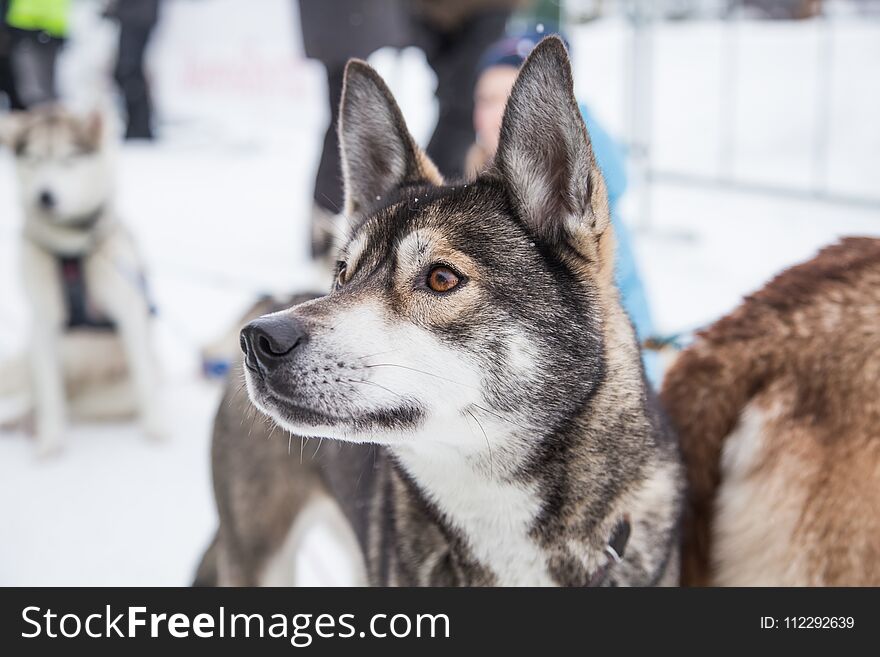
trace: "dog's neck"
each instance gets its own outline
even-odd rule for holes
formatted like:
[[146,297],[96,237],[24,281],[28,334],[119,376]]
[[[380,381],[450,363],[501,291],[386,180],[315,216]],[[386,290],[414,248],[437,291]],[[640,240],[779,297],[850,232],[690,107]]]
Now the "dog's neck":
[[545,558],[540,549],[529,537],[529,529],[540,511],[541,499],[534,484],[518,482],[504,474],[510,464],[497,463],[493,466],[485,454],[470,454],[445,444],[392,448],[392,453],[426,498],[441,513],[449,531],[466,543],[476,559],[494,574],[500,585],[549,585],[553,583],[545,566]]
[[[647,477],[642,490],[613,499],[599,517],[592,517],[590,503],[582,491],[610,476],[609,472],[590,472],[585,468],[574,475],[583,482],[580,488],[564,460],[541,466],[539,473],[523,477],[541,440],[540,430],[528,435],[484,413],[479,419],[480,429],[464,424],[459,429],[465,437],[478,431],[485,440],[484,448],[469,452],[439,441],[392,447],[397,462],[441,514],[448,530],[468,545],[475,558],[495,575],[498,585],[545,585],[562,583],[558,572],[552,572],[551,559],[561,554],[573,558],[588,576],[583,581],[588,582],[607,565],[606,547],[621,522],[631,517],[634,524],[655,511],[654,504],[666,503],[663,488],[668,473],[659,469]],[[606,346],[614,346],[604,387],[584,410],[567,439],[574,455],[587,451],[602,433],[616,441],[614,416],[618,414],[629,422],[638,416],[647,417],[645,384],[639,361],[640,356],[631,325],[622,313],[612,314],[606,326]],[[567,518],[564,530],[537,538],[535,529],[544,511],[549,491],[557,491],[552,504],[559,506],[559,516]],[[602,406],[601,421],[592,417],[593,409]],[[648,500],[652,493],[659,492],[656,500]]]
[[69,257],[82,256],[92,252],[107,234],[112,225],[112,214],[109,204],[102,204],[92,211],[81,216],[67,219],[63,224],[34,212],[26,217],[24,228],[25,237],[46,251],[55,255]]

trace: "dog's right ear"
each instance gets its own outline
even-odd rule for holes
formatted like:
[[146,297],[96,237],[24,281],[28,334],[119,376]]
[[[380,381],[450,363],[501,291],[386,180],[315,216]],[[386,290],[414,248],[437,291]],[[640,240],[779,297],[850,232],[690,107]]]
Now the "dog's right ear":
[[14,111],[4,115],[0,116],[0,146],[6,147],[14,152],[18,152],[21,147],[21,139],[24,134],[26,113]]
[[496,172],[506,182],[518,214],[543,237],[558,241],[567,235],[578,238],[577,242],[587,244],[603,234],[610,222],[607,193],[574,92],[571,66],[564,43],[557,37],[547,37],[536,46],[523,65],[506,105],[495,163]]
[[352,59],[346,66],[339,116],[339,139],[345,191],[345,211],[348,216],[361,214],[374,205],[389,191],[405,184],[442,184],[442,178],[434,165],[415,143],[407,128],[401,112],[388,88],[376,71],[363,61]]
[[105,141],[107,130],[107,122],[104,114],[102,110],[97,108],[90,111],[82,120],[82,135],[85,143],[90,150],[98,150]]

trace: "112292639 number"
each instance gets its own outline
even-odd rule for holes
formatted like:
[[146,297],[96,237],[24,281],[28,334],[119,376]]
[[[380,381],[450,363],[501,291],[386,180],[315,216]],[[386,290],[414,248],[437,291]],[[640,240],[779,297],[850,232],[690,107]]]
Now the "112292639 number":
[[854,618],[850,616],[790,616],[783,618],[782,626],[788,629],[850,629],[854,627]]

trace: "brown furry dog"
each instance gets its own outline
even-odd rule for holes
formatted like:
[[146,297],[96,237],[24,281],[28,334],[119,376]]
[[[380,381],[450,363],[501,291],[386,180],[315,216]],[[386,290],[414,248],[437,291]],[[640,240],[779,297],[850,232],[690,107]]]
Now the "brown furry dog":
[[683,553],[684,585],[880,585],[880,299],[880,239],[850,238],[825,249],[810,261],[787,270],[699,336],[697,343],[683,353],[666,378],[661,398],[680,434],[690,490]]

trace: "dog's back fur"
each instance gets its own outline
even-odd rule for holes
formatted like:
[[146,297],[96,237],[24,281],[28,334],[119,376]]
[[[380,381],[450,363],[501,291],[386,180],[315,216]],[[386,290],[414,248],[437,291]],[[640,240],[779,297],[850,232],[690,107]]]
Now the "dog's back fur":
[[729,315],[704,331],[667,374],[661,397],[680,435],[690,491],[683,551],[683,583],[687,585],[880,585],[880,380],[880,239],[848,238],[820,252],[814,259],[783,272]]

